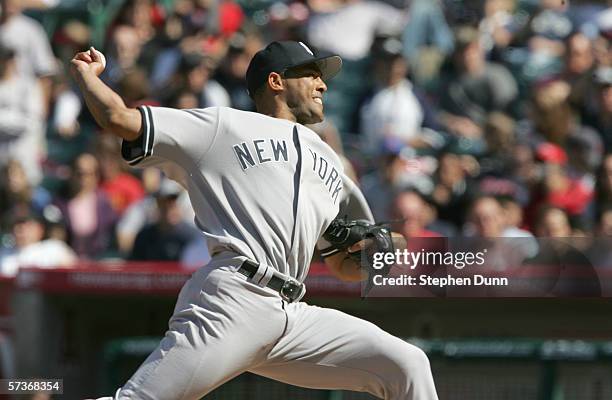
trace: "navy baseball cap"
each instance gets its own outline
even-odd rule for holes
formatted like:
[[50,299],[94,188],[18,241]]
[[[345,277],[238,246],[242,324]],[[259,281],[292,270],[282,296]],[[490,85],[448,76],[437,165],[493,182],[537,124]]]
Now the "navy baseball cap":
[[311,64],[315,64],[321,72],[321,78],[324,80],[330,79],[338,73],[342,65],[342,59],[337,55],[324,55],[316,53],[302,42],[292,41],[276,41],[271,43],[265,48],[256,53],[249,65],[246,74],[246,78],[249,94],[252,98],[254,92],[266,82],[270,73],[275,72],[281,74],[293,68]]

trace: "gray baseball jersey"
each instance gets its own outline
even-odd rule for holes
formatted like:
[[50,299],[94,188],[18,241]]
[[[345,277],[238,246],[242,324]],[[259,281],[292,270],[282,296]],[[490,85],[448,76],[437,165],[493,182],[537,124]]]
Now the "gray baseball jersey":
[[316,133],[300,124],[251,112],[222,107],[186,110],[144,106],[139,109],[143,116],[143,134],[136,142],[123,142],[122,155],[131,165],[146,166],[173,162],[183,167],[186,173],[186,184],[196,216],[196,223],[206,236],[210,254],[215,255],[224,250],[230,250],[271,266],[301,281],[305,278],[316,242],[331,221],[341,210],[353,217],[372,219],[371,214],[355,185],[345,176],[339,157]]

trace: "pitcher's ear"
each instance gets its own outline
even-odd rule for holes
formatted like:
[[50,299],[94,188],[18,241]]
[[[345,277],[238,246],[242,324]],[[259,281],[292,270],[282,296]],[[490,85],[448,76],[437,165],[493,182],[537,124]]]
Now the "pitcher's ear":
[[284,84],[282,76],[278,73],[274,72],[272,72],[268,75],[268,79],[267,82],[269,87],[274,91],[280,91],[284,89]]

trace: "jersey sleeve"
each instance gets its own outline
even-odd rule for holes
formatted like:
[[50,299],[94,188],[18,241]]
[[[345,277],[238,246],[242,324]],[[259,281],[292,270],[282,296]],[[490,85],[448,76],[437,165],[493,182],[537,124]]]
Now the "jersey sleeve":
[[123,141],[121,150],[123,158],[132,166],[144,167],[149,166],[158,166],[169,161],[184,167],[190,164],[198,164],[212,145],[217,134],[219,126],[219,111],[217,107],[212,108],[184,110],[160,107],[140,106],[139,110],[142,118],[142,134],[134,141]]
[[363,194],[354,181],[344,174],[343,175],[343,195],[341,200],[340,209],[338,216],[342,217],[346,216],[349,220],[365,220],[374,224],[374,218],[370,208]]

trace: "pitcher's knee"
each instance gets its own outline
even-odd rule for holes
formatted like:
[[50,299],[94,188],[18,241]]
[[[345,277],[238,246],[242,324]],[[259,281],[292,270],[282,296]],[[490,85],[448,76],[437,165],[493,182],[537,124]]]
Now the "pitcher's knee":
[[401,349],[395,349],[392,359],[394,366],[393,376],[389,376],[387,391],[388,399],[420,399],[424,397],[414,395],[430,390],[425,388],[429,388],[432,382],[430,362],[426,354],[420,348],[406,343]]
[[414,345],[406,344],[406,346],[402,352],[398,352],[398,360],[400,369],[403,376],[410,380],[411,380],[424,374],[430,374],[430,363],[428,358],[424,351]]

